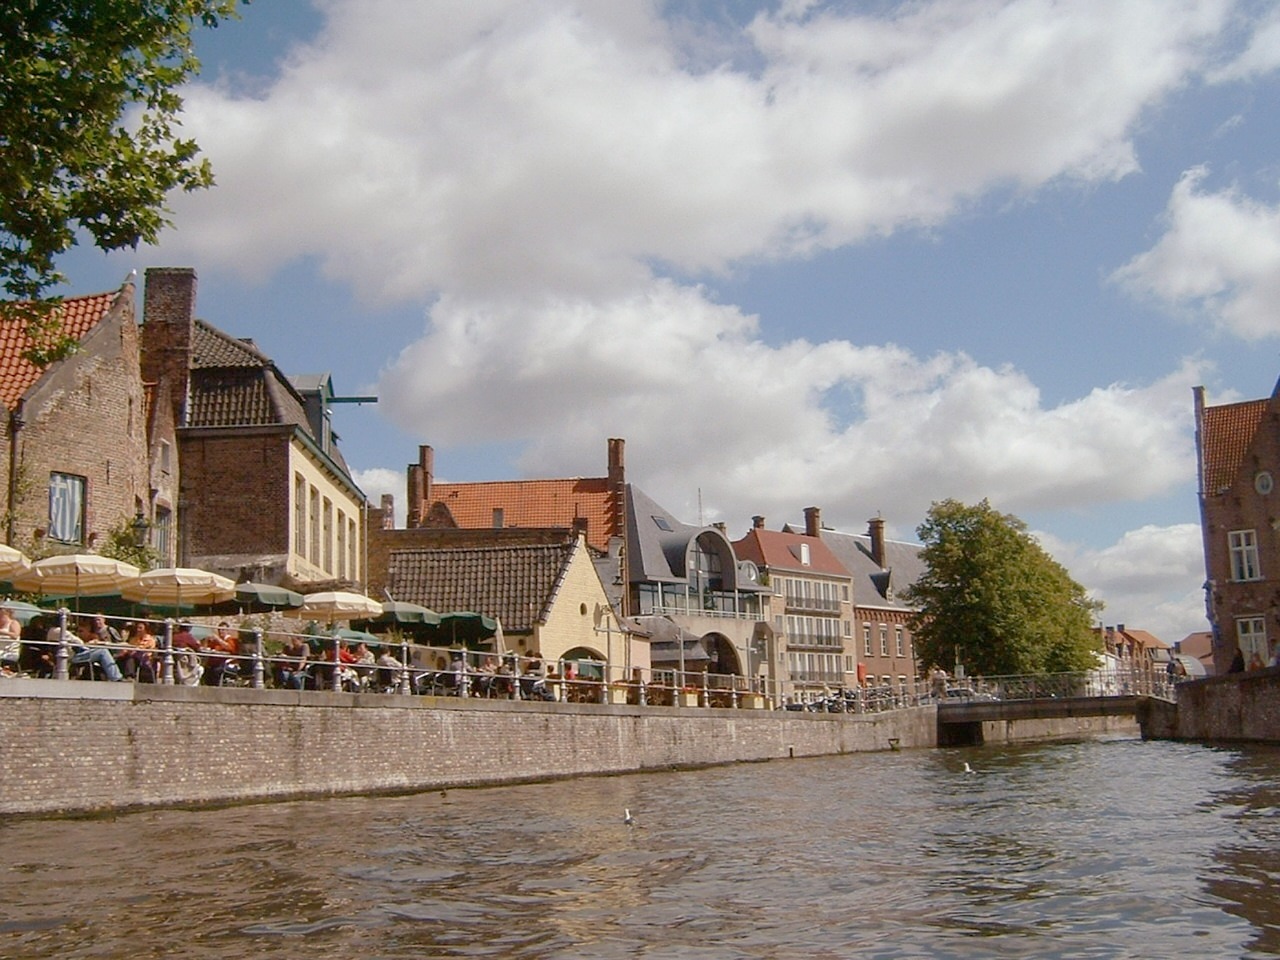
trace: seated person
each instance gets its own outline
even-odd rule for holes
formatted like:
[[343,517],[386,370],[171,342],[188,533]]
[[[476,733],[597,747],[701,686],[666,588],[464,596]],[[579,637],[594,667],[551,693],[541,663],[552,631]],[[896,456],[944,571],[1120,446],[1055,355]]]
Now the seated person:
[[310,649],[302,636],[288,636],[279,657],[274,660],[274,677],[276,685],[281,688],[302,690],[305,686],[308,678],[307,671]]
[[106,643],[116,644],[127,643],[126,647],[116,651],[116,660],[126,678],[151,683],[156,682],[156,639],[147,620],[138,620],[129,625],[126,641],[121,640],[118,632],[108,624],[103,616],[98,613],[93,620],[95,633]]
[[46,615],[38,615],[30,621],[22,631],[19,665],[20,672],[43,678],[51,678],[55,675],[56,665],[56,647],[46,642],[50,625],[56,624],[56,618]]
[[205,670],[197,653],[201,650],[200,642],[193,636],[190,623],[182,623],[172,636],[172,645],[174,665],[174,682],[181,685],[197,686]]
[[[89,667],[90,677],[93,667],[98,667],[107,680],[117,682],[123,680],[123,676],[110,650],[96,634],[91,619],[82,618],[79,625],[79,644],[73,643],[70,664],[72,668]],[[60,640],[61,629],[58,625],[50,631],[51,638],[56,634]]]
[[376,659],[377,666],[376,683],[378,689],[385,691],[393,691],[399,685],[404,665],[391,652],[389,647],[384,646]]
[[0,671],[7,675],[18,673],[21,651],[21,639],[22,629],[21,625],[14,615],[11,607],[5,606],[0,606]]
[[[240,671],[240,661],[234,658],[239,654],[239,641],[237,636],[232,632],[228,623],[224,621],[219,624],[215,633],[205,639],[200,648],[207,653],[204,659],[204,673],[202,681],[205,685],[219,686],[227,679],[237,676]],[[232,656],[209,656],[208,653],[219,654],[229,654]]]

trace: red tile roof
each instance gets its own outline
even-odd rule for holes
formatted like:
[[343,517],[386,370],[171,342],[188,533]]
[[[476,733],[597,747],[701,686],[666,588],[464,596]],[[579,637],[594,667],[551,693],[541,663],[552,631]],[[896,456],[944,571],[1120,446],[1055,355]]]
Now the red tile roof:
[[[42,371],[21,356],[32,344],[21,322],[0,319],[0,403],[11,410],[40,377]],[[58,310],[66,334],[78,342],[102,320],[120,294],[120,290],[64,299]]]
[[[748,559],[772,571],[785,571],[849,577],[849,572],[821,538],[791,533],[752,528],[744,538],[732,544],[739,559]],[[809,544],[809,565],[801,563],[799,548],[801,544]]]
[[1240,466],[1267,411],[1269,402],[1267,398],[1204,408],[1201,427],[1201,439],[1204,494],[1213,496],[1232,486],[1239,471]]
[[614,521],[613,503],[607,478],[574,478],[568,479],[447,483],[432,483],[429,510],[437,505],[446,508],[458,527],[473,529],[494,527],[494,510],[501,510],[503,527],[572,528],[576,520],[585,520],[589,546],[601,551],[607,550],[610,535],[621,533]]

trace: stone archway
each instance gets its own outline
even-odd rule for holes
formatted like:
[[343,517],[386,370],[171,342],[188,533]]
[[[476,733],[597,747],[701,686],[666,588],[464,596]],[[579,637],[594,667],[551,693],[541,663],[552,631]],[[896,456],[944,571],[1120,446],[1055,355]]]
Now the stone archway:
[[722,634],[713,632],[703,635],[702,644],[711,658],[707,668],[709,673],[713,674],[743,676],[745,672],[739,652],[730,639]]

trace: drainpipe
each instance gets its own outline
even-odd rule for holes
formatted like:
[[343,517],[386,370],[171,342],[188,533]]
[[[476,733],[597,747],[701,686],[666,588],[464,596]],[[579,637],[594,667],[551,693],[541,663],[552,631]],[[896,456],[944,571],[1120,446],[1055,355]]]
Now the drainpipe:
[[19,461],[19,435],[25,424],[23,414],[24,400],[19,400],[17,406],[9,415],[9,437],[10,441],[7,498],[6,544],[14,547],[18,493]]

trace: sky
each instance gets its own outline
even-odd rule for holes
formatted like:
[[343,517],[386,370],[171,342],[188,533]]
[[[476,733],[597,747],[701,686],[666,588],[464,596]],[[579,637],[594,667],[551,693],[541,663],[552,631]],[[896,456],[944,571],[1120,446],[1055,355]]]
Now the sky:
[[932,501],[981,501],[1019,517],[1104,607],[1099,621],[1145,629],[1170,642],[1205,628],[1191,387],[1205,385],[1210,404],[1270,395],[1280,370],[1280,4],[1242,0],[781,0],[767,3],[726,0],[321,0],[257,1],[238,21],[196,34],[204,70],[184,91],[183,129],[212,161],[218,185],[171,201],[172,226],[155,247],[109,255],[82,246],[61,261],[70,294],[103,291],[149,266],[195,266],[200,316],[232,335],[252,338],[288,374],[330,372],[339,395],[377,395],[378,403],[335,409],[342,450],[368,496],[393,493],[403,515],[406,465],[429,443],[443,481],[604,475],[608,437],[625,437],[628,479],[687,522],[724,521],[737,537],[758,513],[775,529],[817,505],[827,526],[858,533],[880,515],[895,538],[912,540]]

